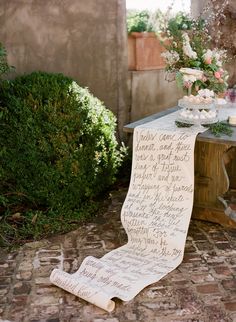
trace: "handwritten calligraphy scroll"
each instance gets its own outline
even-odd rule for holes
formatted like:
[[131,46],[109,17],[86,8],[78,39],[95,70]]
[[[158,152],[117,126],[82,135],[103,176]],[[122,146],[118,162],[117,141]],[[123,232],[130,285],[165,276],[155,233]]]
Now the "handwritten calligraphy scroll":
[[128,243],[123,246],[108,253],[100,259],[90,256],[85,258],[78,271],[72,275],[55,268],[50,277],[51,282],[71,293],[107,311],[112,311],[116,303],[110,299],[117,297],[127,302],[135,297],[144,287],[159,280],[169,272],[176,268],[182,261],[186,237],[192,210],[193,202],[194,178],[194,144],[199,128],[181,129],[175,127],[174,122],[176,113],[138,127],[134,130],[132,172],[129,190],[121,212],[121,220],[128,237]]

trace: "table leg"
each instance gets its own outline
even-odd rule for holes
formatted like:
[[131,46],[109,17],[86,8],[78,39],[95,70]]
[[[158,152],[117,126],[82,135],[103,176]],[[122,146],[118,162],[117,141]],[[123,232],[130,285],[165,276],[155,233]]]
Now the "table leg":
[[223,226],[236,228],[236,221],[230,219],[225,213],[225,208],[222,202],[219,201],[218,197],[223,196],[227,193],[230,187],[230,178],[227,177],[223,167],[223,163],[226,155],[231,146],[226,144],[216,144],[197,141],[195,147],[195,182],[194,201],[193,218],[204,220],[221,224]]

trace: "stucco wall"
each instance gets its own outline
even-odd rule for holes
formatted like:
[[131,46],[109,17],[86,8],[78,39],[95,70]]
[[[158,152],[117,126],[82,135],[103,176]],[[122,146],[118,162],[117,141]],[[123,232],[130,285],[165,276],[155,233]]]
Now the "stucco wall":
[[131,101],[131,120],[134,121],[149,115],[154,114],[167,108],[172,107],[177,105],[178,98],[183,97],[183,92],[177,88],[175,80],[170,82],[166,80],[166,74],[164,69],[158,69],[160,70],[142,71],[134,71],[130,72]]
[[37,70],[52,72],[61,72],[76,79],[80,85],[89,87],[92,93],[103,101],[115,113],[118,118],[120,131],[128,120],[129,114],[129,107],[127,91],[127,58],[125,12],[125,0],[108,1],[103,0],[6,0],[0,0],[0,40],[5,46],[8,52],[9,63],[15,66],[17,74],[26,73]]
[[179,94],[176,89],[175,83],[166,83],[163,70],[139,72],[132,72],[132,78],[128,69],[126,19],[126,0],[9,0],[0,0],[0,40],[7,49],[9,63],[15,66],[17,74],[28,73],[37,70],[52,72],[61,72],[77,80],[80,85],[88,87],[92,93],[104,102],[106,106],[112,110],[117,117],[119,130],[118,135],[124,140],[123,125],[176,104]]

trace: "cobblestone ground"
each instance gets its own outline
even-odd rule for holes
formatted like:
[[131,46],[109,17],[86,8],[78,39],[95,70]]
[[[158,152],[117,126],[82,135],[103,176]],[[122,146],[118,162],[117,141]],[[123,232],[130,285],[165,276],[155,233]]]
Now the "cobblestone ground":
[[236,321],[236,231],[223,229],[217,225],[195,221],[191,222],[186,245],[184,261],[179,267],[158,282],[146,288],[130,302],[116,301],[116,308],[114,312],[108,313],[50,284],[49,279],[50,272],[54,267],[58,266],[71,273],[77,270],[85,256],[92,255],[99,257],[126,242],[126,236],[119,221],[121,206],[127,192],[123,189],[112,193],[111,199],[107,202],[103,216],[99,216],[93,223],[89,223],[70,233],[45,240],[26,244],[17,251],[0,255],[0,321],[44,322],[129,322],[172,322],[210,322]]

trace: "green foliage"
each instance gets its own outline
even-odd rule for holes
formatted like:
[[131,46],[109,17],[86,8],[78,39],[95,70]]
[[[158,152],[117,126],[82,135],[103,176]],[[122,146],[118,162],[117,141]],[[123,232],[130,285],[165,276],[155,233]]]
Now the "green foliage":
[[7,60],[7,53],[3,45],[0,42],[0,78],[1,80],[2,76],[9,72],[14,67],[9,66]]
[[84,203],[92,199],[114,182],[117,170],[122,160],[122,152],[118,147],[115,135],[115,117],[98,99],[91,95],[87,89],[82,88],[73,80],[60,74],[51,74],[40,72],[36,72],[29,75],[18,77],[12,81],[3,81],[0,91],[1,106],[0,129],[0,187],[2,207],[10,213],[16,212],[16,209],[40,209],[47,213],[54,211],[62,215],[74,211],[79,211]]
[[194,28],[196,30],[203,30],[205,26],[205,20],[201,18],[197,19],[199,20],[194,20],[183,12],[178,12],[176,15],[168,20],[168,27],[167,27],[171,34],[177,36],[175,35],[180,35],[181,37],[181,31],[186,30],[190,30]]
[[178,87],[179,88],[183,88],[183,74],[179,72],[176,72],[176,83]]
[[4,247],[13,248],[25,243],[26,242],[37,240],[41,238],[45,238],[53,234],[61,233],[65,233],[77,228],[83,221],[88,220],[90,216],[95,214],[99,209],[99,203],[97,202],[85,204],[79,211],[68,211],[65,215],[58,211],[54,211],[48,210],[47,212],[40,210],[30,210],[24,213],[17,213],[11,214],[8,210],[0,220],[0,247]]
[[192,126],[192,124],[184,123],[179,121],[175,121],[176,126],[179,128],[185,128],[183,127],[188,128]]
[[[209,128],[210,131],[214,136],[219,137],[223,134],[228,136],[232,136],[233,131],[229,124],[224,122],[217,122],[213,124],[204,124],[203,126],[207,128]],[[175,121],[176,126],[180,128],[184,127],[188,127],[187,128],[192,126],[192,124],[189,124],[178,121]]]
[[233,131],[229,124],[228,124],[224,122],[216,122],[218,123],[208,125],[208,126],[211,132],[214,136],[219,137],[223,134],[228,136],[232,136]]
[[133,32],[149,32],[154,31],[153,28],[153,27],[150,21],[150,13],[146,10],[142,11],[129,11],[127,15],[127,27],[128,33]]

